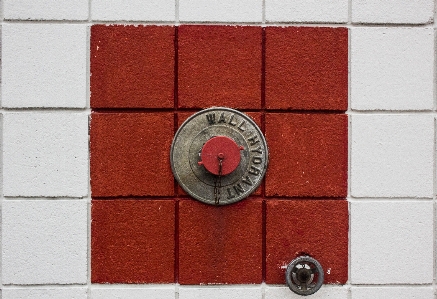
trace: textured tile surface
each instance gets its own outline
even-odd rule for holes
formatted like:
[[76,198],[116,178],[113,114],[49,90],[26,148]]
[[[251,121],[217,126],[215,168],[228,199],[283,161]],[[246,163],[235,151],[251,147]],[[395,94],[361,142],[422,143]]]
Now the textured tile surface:
[[348,279],[348,204],[346,200],[281,200],[267,201],[266,240],[266,284],[285,284],[285,273],[287,265],[295,258],[301,255],[308,255],[319,261],[323,268],[325,273],[324,283],[336,283],[345,284]]
[[91,254],[92,283],[172,283],[174,279],[174,261],[175,241],[174,237],[175,227],[175,203],[171,200],[130,200],[92,200]]
[[81,108],[85,107],[87,96],[87,81],[86,77],[87,61],[87,30],[86,25],[78,24],[34,24],[12,23],[2,25],[2,106],[10,108],[33,107],[58,107]]
[[310,27],[266,27],[266,107],[270,109],[327,110],[346,110],[348,95],[348,28]]
[[[41,284],[86,284],[87,278],[87,201],[22,200],[5,200],[2,205],[2,284],[28,284],[32,285]],[[21,291],[25,294],[29,294],[29,298],[56,298],[56,291],[47,291],[47,297],[36,290],[35,297],[30,296],[34,291]],[[65,290],[65,294],[69,296],[78,296],[76,292]]]
[[261,49],[262,31],[261,27],[241,26],[180,26],[178,43],[179,69],[178,81],[179,85],[179,107],[197,107],[206,108],[212,106],[224,106],[234,108],[261,108]]
[[92,113],[91,118],[90,143],[91,149],[91,185],[93,197],[100,196],[167,196],[174,195],[174,186],[169,155],[171,142],[173,138],[174,118],[172,113]]
[[171,26],[113,25],[92,25],[91,30],[91,108],[172,108],[174,104],[174,40],[175,28]]
[[266,115],[266,138],[269,148],[269,166],[266,176],[266,196],[282,196],[297,197],[301,196],[332,197],[345,197],[347,193],[347,146],[348,142],[347,129],[347,116],[343,114],[298,114],[272,113]]
[[3,150],[4,196],[23,196],[36,197],[40,196],[53,197],[85,197],[88,193],[88,119],[87,114],[58,112],[53,113],[38,112],[8,113],[4,115],[3,140]]

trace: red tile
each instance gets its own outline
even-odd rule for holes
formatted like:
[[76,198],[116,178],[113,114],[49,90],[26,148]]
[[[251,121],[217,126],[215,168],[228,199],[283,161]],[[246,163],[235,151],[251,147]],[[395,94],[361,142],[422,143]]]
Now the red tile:
[[93,197],[126,196],[174,196],[174,180],[171,170],[169,154],[174,130],[174,118],[173,113],[92,113],[91,118],[90,140],[91,188]]
[[266,196],[306,197],[347,197],[347,187],[348,135],[347,130],[348,120],[346,114],[297,114],[274,113],[266,115],[266,138],[269,148],[270,159],[266,177]]
[[174,282],[174,263],[175,241],[174,237],[175,227],[175,203],[170,200],[92,200],[91,247],[91,277],[92,283],[170,283]]
[[179,283],[184,284],[238,284],[261,283],[262,279],[262,201],[258,199],[246,199],[228,206],[218,206],[207,205],[194,200],[180,200],[179,215]]
[[284,284],[286,267],[293,259],[303,254],[309,255],[318,260],[324,269],[325,276],[324,283],[346,283],[348,276],[348,205],[347,200],[268,200],[267,205],[266,228],[266,283],[273,284]]
[[174,68],[175,52],[174,48],[175,28],[171,26],[113,25],[92,25],[91,30],[91,108],[169,108],[174,106]]
[[304,27],[266,27],[266,108],[271,109],[339,110],[347,110],[348,94],[348,28]]
[[224,106],[234,108],[261,108],[261,78],[262,60],[261,56],[262,34],[262,28],[253,26],[198,26],[180,26],[178,30],[178,63],[179,67],[178,78],[178,95],[179,107],[192,108],[216,106]]

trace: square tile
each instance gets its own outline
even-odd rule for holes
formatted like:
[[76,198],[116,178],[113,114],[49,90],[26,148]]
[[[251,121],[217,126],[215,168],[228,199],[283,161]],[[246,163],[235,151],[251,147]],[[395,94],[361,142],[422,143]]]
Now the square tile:
[[[415,201],[380,202],[374,201],[352,202],[351,207],[351,284],[431,284],[433,280],[433,205],[432,201],[421,202]],[[388,294],[383,298],[401,298],[397,296],[386,296],[392,292],[382,292]],[[374,298],[368,292],[366,296],[356,298]],[[374,269],[390,269],[386,271],[378,271]],[[404,298],[412,298],[408,296]]]
[[170,164],[170,148],[173,136],[174,126],[174,118],[173,113],[160,112],[154,113],[92,113],[91,118],[90,136],[91,158],[91,189],[93,197],[128,196],[174,196],[174,181]]
[[260,287],[243,287],[245,286],[237,287],[232,287],[226,286],[228,287],[181,287],[179,290],[179,299],[201,299],[205,298],[214,299],[226,299],[230,298],[249,299],[262,299],[262,292]]
[[3,0],[3,13],[5,19],[30,20],[88,20],[88,0],[35,0],[31,1],[23,0]]
[[92,25],[91,30],[91,76],[90,80],[91,96],[91,108],[174,108],[174,92],[175,28],[171,26],[114,25]]
[[351,107],[355,110],[432,110],[434,103],[433,89],[434,83],[434,28],[409,28],[395,27],[391,28],[363,27],[361,28],[353,28],[351,32]]
[[91,249],[91,282],[96,283],[174,283],[175,243],[175,203],[171,200],[139,200],[128,199],[124,200],[92,200]]
[[[20,200],[4,200],[2,206],[2,274],[3,284],[37,285],[42,284],[86,284],[87,280],[87,201],[71,200]],[[74,294],[67,290],[68,295]],[[9,297],[6,291],[5,298]]]
[[[334,286],[322,285],[319,291],[311,295],[310,299],[348,299],[348,288],[345,286]],[[279,287],[267,286],[265,293],[265,299],[300,299],[303,297],[294,293],[287,287]]]
[[94,20],[101,20],[108,21],[112,20],[131,21],[175,21],[175,0],[150,0],[146,1],[140,0],[111,0],[108,4],[108,0],[91,0],[91,18]]
[[434,145],[434,120],[432,115],[383,115],[379,115],[353,115],[351,125],[352,134],[351,141],[351,195],[355,197],[422,197],[431,198],[433,194],[433,167]]
[[180,200],[179,205],[179,283],[183,285],[188,284],[258,284],[262,282],[262,200],[250,198],[228,206],[218,206],[208,205],[192,200]]
[[345,284],[348,279],[348,233],[349,225],[348,204],[347,200],[301,200],[267,200],[266,230],[266,284],[285,284],[285,272],[288,265],[295,258],[302,255],[308,255],[319,261],[324,271],[324,284],[336,283]]
[[3,289],[1,298],[6,299],[24,299],[28,298],[39,299],[57,299],[61,298],[78,299],[87,299],[87,288],[70,287],[72,288],[48,288],[23,288]]
[[37,24],[11,23],[2,25],[2,106],[9,108],[43,107],[85,108],[87,99],[87,27],[83,24]]
[[408,287],[394,286],[386,287],[375,287],[352,287],[351,290],[352,295],[351,299],[366,299],[370,298],[377,299],[395,298],[398,299],[413,299],[434,298],[434,292],[432,287]]
[[262,28],[247,26],[180,26],[178,32],[178,61],[179,69],[178,80],[179,84],[178,99],[180,108],[206,108],[212,106],[224,106],[234,108],[261,108],[261,74],[262,60],[261,56]]
[[348,28],[313,27],[266,27],[266,84],[265,88],[266,98],[266,108],[271,109],[325,110],[347,110],[348,102]]
[[22,112],[18,113],[4,113],[3,153],[4,161],[3,168],[4,196],[44,197],[85,197],[88,193],[88,115],[84,113],[46,112]]
[[270,160],[266,176],[266,196],[276,196],[299,197],[305,196],[316,197],[346,197],[347,193],[348,141],[348,117],[344,114],[302,114],[268,113],[266,117],[266,138],[269,149]]

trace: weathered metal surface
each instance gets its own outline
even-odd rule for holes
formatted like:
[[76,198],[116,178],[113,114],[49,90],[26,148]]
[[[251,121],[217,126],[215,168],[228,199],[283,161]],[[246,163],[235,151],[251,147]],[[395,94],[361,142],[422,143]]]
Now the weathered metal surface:
[[324,278],[324,274],[323,269],[320,263],[315,259],[308,256],[302,256],[295,259],[288,265],[285,276],[287,284],[291,291],[297,294],[304,296],[311,295],[318,291],[322,285]]
[[[186,192],[194,198],[205,203],[224,205],[234,203],[250,195],[260,184],[265,174],[268,163],[268,149],[264,136],[253,120],[243,113],[233,109],[221,107],[213,107],[201,111],[193,115],[183,123],[176,133],[172,143],[170,157],[173,174],[180,185]],[[221,176],[209,172],[201,163],[200,154],[205,143],[212,138],[218,136],[225,136],[231,138],[237,145],[241,147],[239,164],[231,173]],[[218,180],[220,184],[218,191]]]

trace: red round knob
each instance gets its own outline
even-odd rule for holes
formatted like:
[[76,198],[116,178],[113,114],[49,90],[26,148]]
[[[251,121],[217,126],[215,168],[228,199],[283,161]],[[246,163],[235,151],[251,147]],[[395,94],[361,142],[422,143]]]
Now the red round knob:
[[[201,160],[199,164],[204,166],[210,173],[217,175],[225,175],[229,174],[235,170],[238,166],[240,162],[241,157],[240,152],[243,148],[235,143],[235,141],[228,137],[224,136],[215,136],[207,141],[204,145],[201,151]],[[220,171],[220,163],[221,165],[221,174]]]

